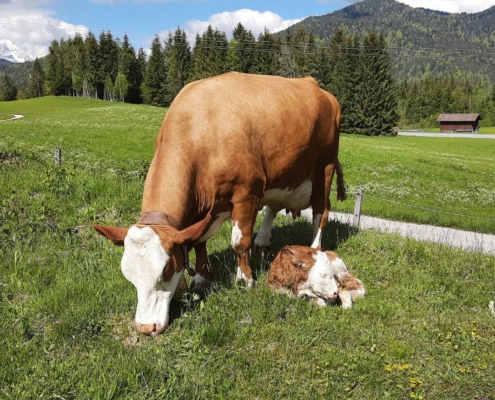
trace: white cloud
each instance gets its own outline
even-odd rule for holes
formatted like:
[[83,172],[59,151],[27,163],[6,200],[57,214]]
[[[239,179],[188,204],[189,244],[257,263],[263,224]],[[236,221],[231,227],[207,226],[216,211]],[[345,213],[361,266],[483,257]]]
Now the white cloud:
[[48,49],[52,40],[74,36],[77,31],[85,36],[89,30],[84,25],[73,25],[52,17],[53,12],[47,8],[41,7],[52,2],[48,0],[0,0],[0,38],[5,41],[11,41],[16,44],[19,49],[20,56],[27,59],[44,56],[48,53]]
[[470,13],[474,13],[483,11],[495,5],[495,0],[434,0],[436,1],[428,0],[397,0],[400,2],[408,5],[412,7],[418,7],[425,8],[453,13],[459,13],[463,12]]
[[[257,38],[260,33],[266,28],[273,33],[284,29],[302,20],[303,18],[299,19],[285,20],[279,15],[269,11],[261,12],[255,10],[245,9],[235,11],[218,13],[211,16],[207,21],[193,20],[187,21],[183,28],[186,32],[189,42],[192,43],[197,33],[201,35],[210,24],[214,29],[216,28],[220,31],[225,32],[228,38],[232,38],[232,32],[239,22]],[[161,37],[167,37],[169,30],[160,34]]]

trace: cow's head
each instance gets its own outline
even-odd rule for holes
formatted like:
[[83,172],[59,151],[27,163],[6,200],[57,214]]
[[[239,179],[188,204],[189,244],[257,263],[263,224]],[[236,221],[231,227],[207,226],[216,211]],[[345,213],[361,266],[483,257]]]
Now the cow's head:
[[128,228],[94,225],[95,230],[117,245],[123,245],[125,249],[121,262],[121,268],[124,275],[136,288],[138,300],[135,320],[138,329],[141,333],[155,335],[164,330],[168,324],[170,303],[183,272],[184,264],[185,249],[189,244],[194,243],[200,239],[210,219],[210,214],[205,219],[181,231],[166,225],[151,225],[137,224]]

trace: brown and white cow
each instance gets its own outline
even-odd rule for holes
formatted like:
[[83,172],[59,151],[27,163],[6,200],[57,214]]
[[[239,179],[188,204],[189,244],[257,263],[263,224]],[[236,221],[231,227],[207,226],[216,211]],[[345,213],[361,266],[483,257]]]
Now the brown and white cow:
[[125,276],[137,289],[138,303],[135,322],[142,333],[159,333],[168,323],[169,303],[184,268],[184,257],[192,247],[196,251],[196,266],[192,284],[200,284],[210,275],[205,242],[216,233],[224,221],[231,219],[233,224],[231,242],[238,259],[237,279],[251,287],[253,280],[248,254],[253,241],[253,228],[258,211],[266,205],[265,219],[255,244],[259,249],[269,245],[271,225],[276,212],[285,208],[295,215],[309,206],[313,207],[314,223],[313,248],[321,245],[321,233],[326,223],[330,205],[329,194],[333,176],[337,172],[338,198],[345,199],[345,189],[338,157],[341,108],[334,96],[319,88],[313,78],[291,79],[231,72],[188,84],[177,96],[166,115],[155,143],[155,153],[145,181],[141,219],[130,228],[94,226],[96,230],[117,244],[125,246],[121,267]]
[[365,296],[365,289],[362,282],[351,273],[342,259],[335,253],[331,251],[323,251],[305,246],[292,245],[283,247],[277,254],[268,271],[267,285],[275,290],[299,297],[307,297],[316,305],[323,306],[330,304],[340,304],[344,308],[351,308],[354,300]]

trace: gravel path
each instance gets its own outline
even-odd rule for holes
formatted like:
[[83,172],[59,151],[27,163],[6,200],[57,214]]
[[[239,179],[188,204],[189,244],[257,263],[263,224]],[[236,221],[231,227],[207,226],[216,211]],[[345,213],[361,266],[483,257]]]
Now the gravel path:
[[[360,229],[375,229],[384,232],[398,234],[404,237],[411,238],[420,241],[425,241],[438,243],[471,251],[480,252],[495,255],[495,235],[460,230],[456,229],[410,223],[391,221],[373,217],[361,216],[359,225]],[[332,220],[347,224],[352,224],[353,214],[347,214],[330,212],[329,220]],[[301,215],[311,221],[312,219],[312,210],[308,209],[302,211]]]
[[7,119],[3,120],[0,120],[0,122],[8,121],[22,118],[25,116],[23,115],[18,115],[14,114],[13,113],[12,118]]
[[399,131],[397,136],[414,136],[425,137],[448,138],[463,138],[484,139],[495,139],[495,134],[488,134],[466,133],[436,133],[416,131]]

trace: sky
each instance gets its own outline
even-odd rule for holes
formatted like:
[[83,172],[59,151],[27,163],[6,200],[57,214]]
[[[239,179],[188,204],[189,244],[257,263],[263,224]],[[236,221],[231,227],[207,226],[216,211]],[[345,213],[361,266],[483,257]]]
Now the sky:
[[[0,43],[17,49],[21,56],[41,57],[47,54],[51,41],[74,36],[78,31],[84,38],[90,30],[97,38],[102,31],[110,31],[114,38],[122,38],[126,33],[130,43],[137,50],[141,48],[149,50],[153,38],[157,35],[164,39],[179,27],[186,31],[189,42],[192,46],[196,33],[202,34],[209,24],[230,36],[234,27],[240,22],[256,36],[266,28],[272,33],[283,29],[309,16],[323,15],[344,8],[357,0],[172,0],[0,0]],[[421,7],[450,12],[479,12],[495,5],[495,0],[398,0],[413,7]]]

